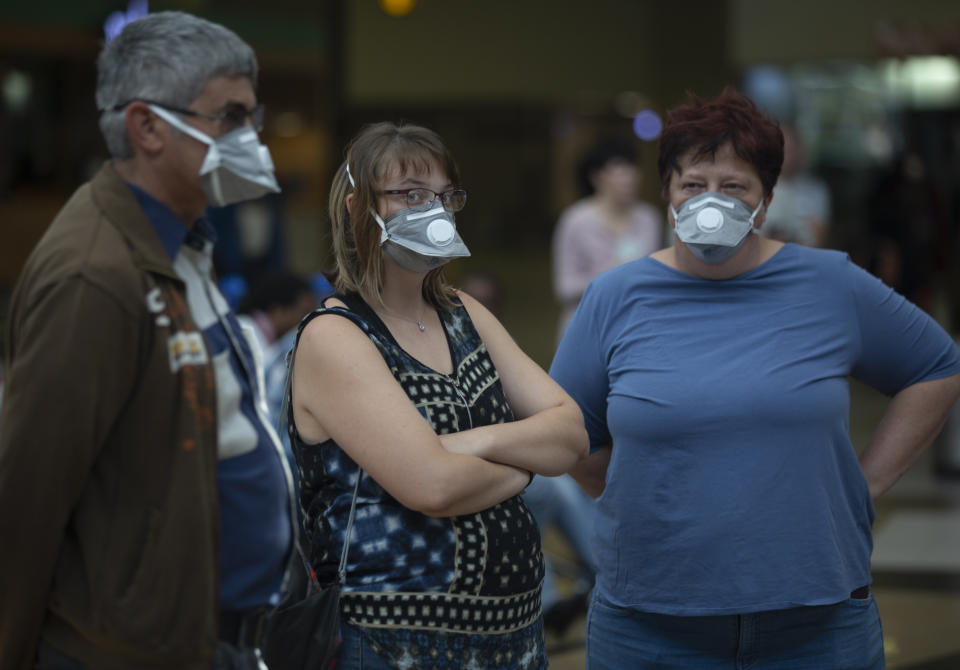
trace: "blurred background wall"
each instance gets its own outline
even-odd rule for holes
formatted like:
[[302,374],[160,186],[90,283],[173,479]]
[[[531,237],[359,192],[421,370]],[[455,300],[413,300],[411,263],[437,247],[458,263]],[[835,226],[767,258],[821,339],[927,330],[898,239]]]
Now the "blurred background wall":
[[[573,170],[583,150],[596,139],[616,134],[637,142],[645,172],[643,198],[662,208],[655,168],[657,123],[689,90],[710,97],[728,83],[748,92],[777,119],[796,126],[806,145],[810,170],[827,181],[834,203],[829,245],[846,250],[871,270],[888,261],[874,221],[878,190],[904,182],[907,203],[894,238],[922,237],[921,252],[899,262],[923,267],[921,285],[911,297],[956,331],[959,312],[953,258],[957,255],[960,197],[960,3],[943,0],[876,0],[868,4],[855,0],[719,0],[676,4],[650,0],[272,0],[155,0],[148,10],[182,9],[226,24],[254,45],[263,66],[258,94],[269,110],[265,138],[273,153],[284,194],[212,215],[222,233],[217,266],[222,274],[251,275],[280,264],[306,273],[329,265],[326,201],[328,179],[341,158],[344,142],[366,122],[387,119],[427,124],[443,135],[460,163],[471,202],[457,219],[476,257],[450,267],[452,277],[480,268],[506,273],[505,318],[537,312],[541,320],[518,319],[517,338],[544,365],[549,364],[554,338],[544,323],[556,315],[549,286],[549,241],[558,213],[578,196]],[[0,5],[0,297],[8,293],[29,250],[73,189],[92,174],[106,156],[94,109],[95,58],[106,29],[143,10],[144,0],[7,0]]]
[[[808,171],[826,183],[833,203],[827,245],[842,250],[926,309],[957,337],[960,331],[960,3],[955,0],[694,0],[682,3],[644,0],[154,0],[148,10],[179,9],[223,23],[255,46],[262,68],[258,94],[268,111],[264,138],[272,152],[284,193],[253,203],[210,212],[219,232],[217,272],[253,280],[265,270],[284,266],[305,274],[330,266],[326,189],[348,139],[365,123],[387,119],[429,125],[444,137],[460,164],[470,201],[457,220],[474,256],[448,266],[453,282],[477,270],[491,274],[500,284],[502,319],[519,344],[546,368],[552,359],[558,310],[551,288],[550,240],[559,212],[579,196],[574,171],[582,152],[596,140],[614,135],[636,143],[645,175],[641,196],[663,210],[655,168],[657,134],[665,112],[690,92],[713,97],[728,83],[746,92],[782,123],[792,125],[806,147]],[[105,33],[145,10],[145,0],[3,0],[0,4],[0,327],[6,316],[6,302],[29,251],[74,189],[92,175],[106,157],[94,106],[95,58]],[[948,541],[960,537],[960,489],[943,487],[941,475],[960,475],[960,410],[945,436],[878,509],[874,575],[880,585],[890,668],[960,668],[955,622],[960,618],[960,561]],[[887,400],[855,383],[851,430],[856,447],[864,445]],[[921,537],[914,532],[923,523],[907,522],[902,538],[894,522],[916,507],[947,513]],[[913,665],[920,659],[949,654],[941,665]],[[556,667],[582,667],[582,652],[575,650],[569,664]],[[944,556],[930,574],[931,556]]]

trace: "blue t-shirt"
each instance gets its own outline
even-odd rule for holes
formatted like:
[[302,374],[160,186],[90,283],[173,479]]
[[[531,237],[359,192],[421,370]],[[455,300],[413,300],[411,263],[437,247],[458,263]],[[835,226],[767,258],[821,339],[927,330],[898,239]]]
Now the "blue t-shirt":
[[581,406],[593,448],[613,444],[605,491],[598,501],[594,536],[600,590],[614,604],[651,612],[678,615],[733,614],[838,602],[870,581],[872,501],[849,436],[849,375],[889,395],[915,383],[960,372],[960,359],[953,341],[930,317],[838,252],[787,245],[761,266],[730,280],[714,281],[693,277],[646,257],[601,274],[588,289],[559,346],[550,373]]

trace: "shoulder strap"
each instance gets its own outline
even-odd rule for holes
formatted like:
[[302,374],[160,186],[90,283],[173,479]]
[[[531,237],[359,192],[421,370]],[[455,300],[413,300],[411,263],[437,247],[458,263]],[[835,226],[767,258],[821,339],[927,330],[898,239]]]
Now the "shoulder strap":
[[353,493],[351,505],[348,517],[348,521],[345,534],[344,544],[338,569],[338,584],[345,584],[346,570],[349,548],[351,541],[352,531],[354,520],[359,486],[363,473],[362,468],[358,468],[357,477]]
[[[292,398],[292,366],[296,350],[304,328],[312,319],[328,310],[328,308],[322,307],[305,316],[298,325],[297,334],[293,345],[286,355],[284,391],[276,427],[277,433],[281,435],[290,425],[289,409]],[[345,583],[346,569],[360,481],[363,475],[363,469],[358,467],[357,476],[353,492],[343,548],[338,569],[338,583],[341,585]],[[304,565],[309,565],[309,561],[298,539],[296,540],[296,549]],[[292,446],[293,435],[288,435]]]

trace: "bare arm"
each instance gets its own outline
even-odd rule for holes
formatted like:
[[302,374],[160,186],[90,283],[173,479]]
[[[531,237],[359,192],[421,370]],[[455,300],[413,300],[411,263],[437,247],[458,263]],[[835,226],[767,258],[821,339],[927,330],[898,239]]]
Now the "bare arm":
[[604,492],[606,475],[612,453],[612,446],[600,448],[578,463],[570,470],[570,474],[585,492],[593,498],[597,498]]
[[441,441],[448,450],[458,453],[469,453],[491,461],[510,465],[543,475],[554,476],[565,473],[588,453],[588,440],[581,412],[571,397],[541,368],[523,352],[493,315],[469,295],[460,292],[460,296],[485,344],[499,374],[508,400],[517,420],[513,422],[485,426],[441,437]]
[[874,501],[886,491],[912,466],[941,430],[952,406],[960,393],[960,373],[949,377],[914,384],[903,389],[894,395],[869,443],[860,456],[860,462]]
[[387,491],[405,506],[431,516],[451,516],[472,513],[488,508],[520,492],[527,485],[529,472],[513,467],[489,462],[477,457],[449,452],[396,381],[374,345],[358,327],[344,317],[325,315],[314,319],[304,329],[296,354],[293,371],[293,400],[296,425],[304,438],[313,441],[332,438]]

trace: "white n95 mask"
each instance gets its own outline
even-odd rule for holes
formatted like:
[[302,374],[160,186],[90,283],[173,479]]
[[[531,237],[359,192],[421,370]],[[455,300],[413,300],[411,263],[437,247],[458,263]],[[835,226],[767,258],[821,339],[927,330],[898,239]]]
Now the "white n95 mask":
[[715,192],[706,192],[690,198],[683,203],[678,211],[671,205],[670,209],[675,221],[675,231],[677,236],[698,259],[704,262],[714,264],[722,263],[735,255],[747,240],[750,234],[756,232],[753,223],[763,204],[763,199],[755,210],[751,211],[748,206],[738,199]]
[[445,209],[439,199],[419,206],[400,210],[390,214],[385,221],[374,210],[373,214],[381,229],[381,245],[385,254],[404,269],[414,273],[424,273],[457,258],[467,257],[471,254],[457,232],[453,214]]
[[[372,207],[371,212],[381,229],[380,244],[385,254],[401,267],[412,273],[425,273],[457,258],[470,257],[470,253],[457,231],[453,213],[446,210],[439,199],[418,206],[399,210],[389,215],[385,221]],[[352,187],[357,188],[348,165],[345,172]]]
[[173,126],[208,146],[208,150],[200,170],[201,186],[210,205],[221,206],[258,198],[268,193],[279,193],[280,189],[274,174],[274,167],[268,148],[260,143],[258,134],[253,127],[247,126],[234,130],[214,139],[178,118],[175,114],[151,104],[150,109]]

